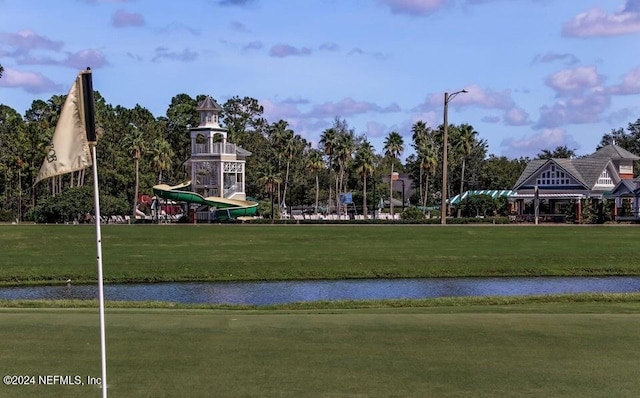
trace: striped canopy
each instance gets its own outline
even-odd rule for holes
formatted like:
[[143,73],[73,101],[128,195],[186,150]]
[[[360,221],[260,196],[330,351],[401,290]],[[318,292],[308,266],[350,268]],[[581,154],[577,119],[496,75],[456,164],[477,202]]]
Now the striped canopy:
[[447,201],[448,204],[458,204],[462,200],[470,196],[475,195],[488,195],[495,199],[496,198],[504,196],[507,197],[512,196],[516,192],[512,190],[468,190],[449,199]]

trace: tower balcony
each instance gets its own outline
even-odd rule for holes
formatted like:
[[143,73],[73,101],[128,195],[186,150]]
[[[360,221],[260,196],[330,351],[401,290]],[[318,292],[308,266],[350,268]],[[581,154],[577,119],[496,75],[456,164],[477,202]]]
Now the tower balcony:
[[213,144],[205,143],[195,143],[193,150],[192,155],[216,155],[229,154],[236,155],[236,145],[227,143],[211,143]]

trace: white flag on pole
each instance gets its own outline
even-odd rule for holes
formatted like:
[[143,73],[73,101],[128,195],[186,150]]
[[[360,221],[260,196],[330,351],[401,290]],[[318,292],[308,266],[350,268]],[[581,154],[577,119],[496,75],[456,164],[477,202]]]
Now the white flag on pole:
[[82,83],[80,73],[72,85],[65,101],[46,156],[35,182],[51,177],[76,171],[82,170],[92,165],[91,151],[86,136],[83,105]]

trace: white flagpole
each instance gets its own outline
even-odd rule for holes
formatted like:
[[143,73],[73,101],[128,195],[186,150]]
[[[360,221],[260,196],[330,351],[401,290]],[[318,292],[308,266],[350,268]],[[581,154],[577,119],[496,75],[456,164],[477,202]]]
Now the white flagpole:
[[97,167],[97,138],[95,126],[94,95],[93,96],[92,77],[90,67],[82,73],[82,99],[85,128],[88,143],[91,147],[93,170],[94,194],[96,236],[98,279],[99,301],[100,338],[101,348],[101,375],[102,397],[107,398],[107,379],[105,317],[102,254],[101,219],[99,200],[99,189]]
[[96,145],[92,144],[92,149],[93,171],[94,189],[95,215],[96,235],[97,256],[98,276],[99,304],[100,331],[101,353],[101,367],[102,397],[107,398],[107,385],[106,362],[106,344],[104,300],[103,273],[102,261],[101,228],[101,224],[99,200],[99,192],[98,183],[97,164]]

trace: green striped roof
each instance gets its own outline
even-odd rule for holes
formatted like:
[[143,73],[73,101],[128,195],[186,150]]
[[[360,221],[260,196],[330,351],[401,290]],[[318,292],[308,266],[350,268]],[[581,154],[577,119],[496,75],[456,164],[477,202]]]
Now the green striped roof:
[[470,196],[475,195],[488,195],[495,199],[495,198],[504,196],[509,197],[516,192],[512,190],[468,190],[451,198],[447,200],[447,203],[452,204],[458,204],[462,200]]

